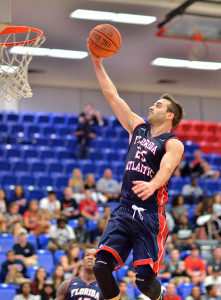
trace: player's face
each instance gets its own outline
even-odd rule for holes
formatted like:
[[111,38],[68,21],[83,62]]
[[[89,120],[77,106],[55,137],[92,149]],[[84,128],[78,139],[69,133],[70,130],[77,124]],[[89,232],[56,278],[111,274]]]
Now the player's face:
[[149,108],[149,113],[147,119],[148,123],[152,125],[159,125],[165,122],[167,115],[168,117],[169,112],[167,112],[168,108],[168,105],[171,103],[167,100],[165,99],[161,99],[154,103],[154,105]]
[[89,249],[87,250],[86,250],[84,258],[84,265],[85,269],[90,270],[92,270],[95,263],[95,256],[96,250],[94,249]]

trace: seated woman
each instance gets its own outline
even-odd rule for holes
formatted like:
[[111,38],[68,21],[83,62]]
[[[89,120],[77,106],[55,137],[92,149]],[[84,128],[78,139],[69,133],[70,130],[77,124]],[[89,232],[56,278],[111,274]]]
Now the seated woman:
[[63,255],[60,260],[61,265],[63,268],[65,272],[65,279],[68,279],[76,275],[78,272],[79,267],[82,265],[83,261],[83,260],[79,258],[80,254],[80,249],[78,245],[73,245],[71,249],[68,251],[67,255]]
[[51,225],[49,221],[45,220],[44,216],[40,213],[39,208],[38,201],[34,199],[32,200],[31,200],[29,204],[28,209],[24,214],[24,219],[23,224],[24,222],[24,227],[31,233],[37,236],[38,236],[41,234],[45,234],[49,232],[50,225]]
[[44,283],[46,279],[47,275],[46,271],[43,267],[39,267],[35,274],[35,278],[32,280],[31,285],[31,293],[34,295],[40,295],[42,290],[43,290]]
[[184,216],[188,217],[188,212],[187,208],[184,204],[184,199],[182,195],[178,194],[173,197],[172,204],[172,215],[174,218],[176,225],[178,222],[179,217],[184,215]]
[[52,277],[54,285],[54,287],[57,291],[57,289],[64,280],[64,270],[62,266],[57,266],[55,269],[53,274]]

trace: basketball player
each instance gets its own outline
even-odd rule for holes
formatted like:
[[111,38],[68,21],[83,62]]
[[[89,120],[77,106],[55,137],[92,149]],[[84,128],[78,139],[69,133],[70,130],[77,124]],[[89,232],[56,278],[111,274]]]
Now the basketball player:
[[166,93],[149,108],[148,121],[149,125],[140,117],[132,112],[124,100],[120,98],[116,89],[106,72],[102,64],[102,58],[95,56],[87,46],[89,50],[99,84],[104,95],[123,127],[129,132],[130,142],[124,173],[121,193],[122,197],[120,205],[113,213],[98,245],[94,272],[104,299],[120,300],[119,288],[112,274],[113,270],[121,267],[132,249],[134,267],[137,271],[136,278],[136,283],[140,291],[152,300],[162,299],[161,284],[156,278],[164,255],[164,247],[168,231],[164,210],[164,206],[168,198],[167,189],[167,184],[171,176],[181,160],[184,149],[183,145],[170,130],[183,119],[183,110],[181,105]]
[[80,300],[84,299],[93,300],[103,300],[103,298],[99,287],[98,286],[95,276],[93,272],[93,268],[95,261],[95,256],[96,250],[94,249],[88,249],[85,251],[84,260],[84,272],[82,278],[80,278],[80,277],[64,281],[60,286],[57,291],[56,300],[75,300],[79,299]]

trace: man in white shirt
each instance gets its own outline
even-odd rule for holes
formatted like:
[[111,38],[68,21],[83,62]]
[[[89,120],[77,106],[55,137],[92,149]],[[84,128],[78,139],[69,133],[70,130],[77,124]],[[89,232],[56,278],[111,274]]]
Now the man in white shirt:
[[105,169],[102,179],[101,177],[97,182],[97,190],[105,195],[108,199],[108,201],[118,201],[120,196],[120,186],[117,180],[113,179],[112,176],[112,170],[110,169]]
[[46,218],[50,220],[57,219],[59,218],[60,213],[61,205],[60,201],[56,199],[56,193],[53,191],[49,191],[48,196],[40,200],[39,206]]
[[60,216],[58,220],[56,225],[52,225],[50,229],[49,234],[50,240],[47,249],[53,252],[54,252],[59,249],[65,250],[66,251],[70,249],[72,244],[75,242],[76,238],[75,234],[71,226],[67,224],[67,220],[65,216]]

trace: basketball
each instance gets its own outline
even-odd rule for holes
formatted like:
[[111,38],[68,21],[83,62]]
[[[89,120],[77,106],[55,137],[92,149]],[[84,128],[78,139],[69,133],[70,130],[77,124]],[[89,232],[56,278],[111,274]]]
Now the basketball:
[[115,55],[119,50],[121,46],[121,35],[119,31],[113,26],[108,24],[101,24],[93,28],[89,35],[89,47],[92,53],[99,57],[109,57]]

